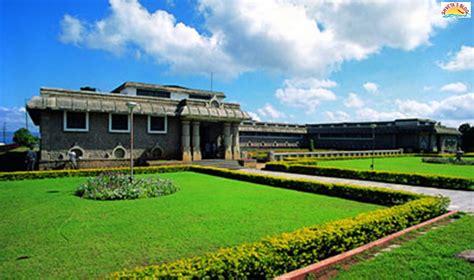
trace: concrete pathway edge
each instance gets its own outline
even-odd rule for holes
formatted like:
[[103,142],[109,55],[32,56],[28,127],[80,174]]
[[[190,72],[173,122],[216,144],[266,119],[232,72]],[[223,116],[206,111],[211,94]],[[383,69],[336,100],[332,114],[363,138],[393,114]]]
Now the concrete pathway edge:
[[295,270],[275,278],[277,280],[303,280],[307,274],[312,273],[316,273],[320,271],[356,255],[364,252],[375,247],[383,245],[391,241],[396,238],[401,236],[414,230],[416,230],[446,218],[453,215],[459,211],[451,211],[444,214],[408,228],[390,235],[367,244],[351,250],[329,258],[321,261],[300,269]]

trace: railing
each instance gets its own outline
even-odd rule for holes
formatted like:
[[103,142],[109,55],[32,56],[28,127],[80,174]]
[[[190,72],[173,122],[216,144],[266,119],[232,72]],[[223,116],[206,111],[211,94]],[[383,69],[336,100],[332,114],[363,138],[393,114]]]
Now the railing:
[[394,149],[392,150],[374,150],[352,151],[337,151],[315,152],[280,152],[276,153],[274,152],[270,152],[269,157],[269,161],[280,161],[286,158],[322,158],[329,157],[333,158],[344,157],[355,157],[362,156],[360,157],[369,156],[382,156],[399,155],[403,154],[403,149]]

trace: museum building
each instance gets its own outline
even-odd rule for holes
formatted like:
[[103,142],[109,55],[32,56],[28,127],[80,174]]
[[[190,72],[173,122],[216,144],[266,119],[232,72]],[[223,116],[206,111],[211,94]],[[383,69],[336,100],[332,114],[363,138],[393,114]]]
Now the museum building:
[[191,161],[206,158],[236,159],[240,158],[239,126],[242,121],[250,119],[249,115],[241,110],[239,104],[224,102],[225,96],[222,92],[196,90],[175,86],[167,86],[130,82],[126,82],[109,93],[98,92],[91,88],[82,88],[78,91],[53,88],[40,88],[40,96],[34,96],[27,104],[27,110],[35,125],[39,125],[41,137],[40,150],[40,169],[59,168],[67,161],[69,151],[73,151],[81,158],[81,167],[118,166],[126,164],[125,158],[130,158],[130,109],[127,104],[136,103],[133,113],[134,150],[132,155],[139,163],[147,160],[160,159]]
[[131,82],[127,82],[108,93],[99,92],[92,88],[86,87],[79,90],[70,90],[54,88],[40,88],[40,96],[35,96],[27,102],[26,108],[34,123],[40,127],[41,140],[40,145],[40,169],[61,168],[67,163],[69,152],[74,151],[81,159],[80,167],[106,167],[127,165],[130,153],[131,112],[133,112],[133,132],[134,144],[133,157],[139,165],[151,160],[171,160],[194,161],[205,159],[218,159],[235,160],[240,158],[244,151],[253,149],[288,148],[307,148],[312,141],[314,148],[348,150],[393,149],[403,148],[407,152],[449,152],[457,149],[460,134],[456,129],[443,126],[433,120],[415,119],[405,119],[386,122],[367,122],[300,125],[296,124],[257,122],[252,120],[246,112],[242,111],[239,104],[224,102],[225,95],[221,92],[191,89],[178,86],[168,86]]

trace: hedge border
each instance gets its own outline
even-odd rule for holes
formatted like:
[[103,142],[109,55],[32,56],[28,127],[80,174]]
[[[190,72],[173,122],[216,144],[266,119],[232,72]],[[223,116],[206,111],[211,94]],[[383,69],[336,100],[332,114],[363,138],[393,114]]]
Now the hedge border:
[[443,189],[474,191],[474,180],[466,178],[460,177],[436,175],[431,175],[415,173],[388,172],[386,171],[373,171],[352,169],[331,167],[323,167],[314,165],[296,164],[292,164],[276,162],[266,163],[265,170],[286,172],[310,175],[324,176],[333,177],[385,182],[427,187],[431,187]]
[[[276,276],[360,246],[444,213],[449,203],[449,199],[441,197],[433,197],[402,191],[398,191],[381,188],[363,187],[344,184],[335,184],[299,179],[293,179],[254,174],[217,168],[187,165],[177,166],[139,167],[134,170],[136,174],[190,171],[284,188],[346,198],[359,201],[383,204],[391,207],[361,214],[357,216],[274,236],[266,237],[260,241],[223,249],[198,257],[180,259],[173,262],[136,268],[113,273],[109,277],[122,279],[151,277],[172,279],[179,278],[266,278]],[[129,168],[115,168],[113,169],[97,169],[77,170],[0,173],[0,180],[14,180],[52,178],[72,176],[93,176],[105,171],[125,172]]]

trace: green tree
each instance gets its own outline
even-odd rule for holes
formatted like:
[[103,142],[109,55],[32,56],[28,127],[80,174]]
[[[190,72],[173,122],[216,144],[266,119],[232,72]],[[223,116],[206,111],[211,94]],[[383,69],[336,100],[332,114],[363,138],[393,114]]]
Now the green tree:
[[21,128],[14,132],[13,138],[13,142],[18,144],[22,146],[32,146],[38,143],[39,140],[38,137],[33,136],[29,130],[25,128]]

